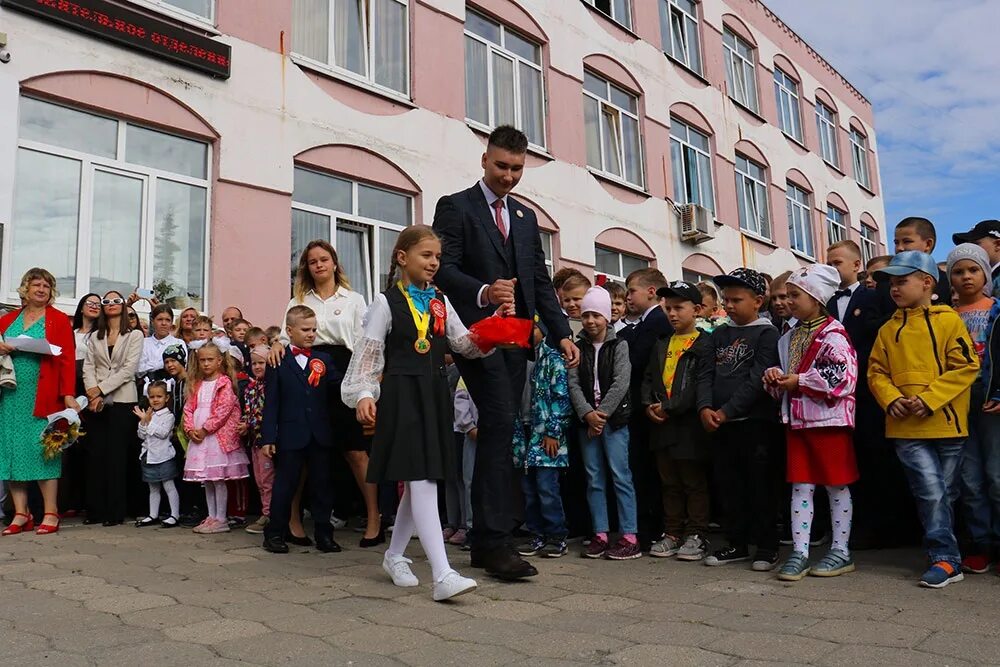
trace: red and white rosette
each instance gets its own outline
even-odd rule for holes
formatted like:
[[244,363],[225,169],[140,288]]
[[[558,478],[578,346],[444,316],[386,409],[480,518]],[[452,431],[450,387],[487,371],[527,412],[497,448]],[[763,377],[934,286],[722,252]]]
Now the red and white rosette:
[[308,364],[310,372],[307,381],[310,386],[315,387],[319,385],[321,379],[326,373],[326,366],[322,360],[318,359],[311,359]]
[[429,307],[434,319],[433,332],[435,336],[444,336],[446,323],[447,313],[444,302],[440,299],[434,298],[429,302]]

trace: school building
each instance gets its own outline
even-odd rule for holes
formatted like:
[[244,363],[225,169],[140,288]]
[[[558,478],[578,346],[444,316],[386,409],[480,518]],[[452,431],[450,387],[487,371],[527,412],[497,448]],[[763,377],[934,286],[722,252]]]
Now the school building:
[[382,288],[394,237],[406,224],[430,224],[438,197],[471,186],[481,175],[480,158],[489,129],[508,122],[524,130],[531,142],[526,171],[515,194],[537,211],[551,268],[570,266],[620,279],[636,267],[657,266],[670,278],[710,276],[743,265],[774,273],[823,258],[824,248],[835,240],[853,238],[868,256],[884,253],[886,234],[872,106],[863,94],[762,2],[743,0],[0,0],[0,302],[16,304],[18,280],[27,267],[43,265],[59,278],[60,304],[70,309],[85,293],[145,288],[216,315],[228,304],[240,304],[255,323],[273,323],[289,296],[290,270],[306,241],[320,236],[332,240],[354,287],[369,299]]

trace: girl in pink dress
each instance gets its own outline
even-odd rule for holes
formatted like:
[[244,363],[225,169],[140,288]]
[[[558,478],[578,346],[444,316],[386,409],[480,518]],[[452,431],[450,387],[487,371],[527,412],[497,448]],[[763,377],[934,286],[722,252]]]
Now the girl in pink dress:
[[197,362],[187,384],[187,398],[184,408],[184,429],[190,440],[185,461],[184,480],[204,483],[208,517],[192,531],[205,535],[230,531],[226,516],[228,495],[225,481],[249,477],[248,459],[241,446],[239,434],[240,408],[230,359],[212,341],[197,349]]

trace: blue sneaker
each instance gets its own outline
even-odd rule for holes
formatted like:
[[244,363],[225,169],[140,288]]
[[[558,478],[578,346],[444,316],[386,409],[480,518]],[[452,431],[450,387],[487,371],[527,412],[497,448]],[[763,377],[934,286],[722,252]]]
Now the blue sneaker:
[[520,556],[525,557],[536,556],[544,549],[546,542],[544,538],[540,536],[533,536],[530,541],[519,546],[517,550]]
[[805,577],[809,570],[808,558],[806,554],[798,551],[794,551],[785,562],[780,569],[777,576],[778,579],[784,581],[798,581]]
[[920,585],[924,587],[939,589],[944,587],[954,582],[958,582],[963,580],[964,576],[960,569],[945,561],[939,561],[931,566],[922,576],[920,580]]
[[855,571],[855,566],[851,557],[848,553],[835,549],[831,549],[819,562],[808,571],[811,576],[824,577],[833,577]]

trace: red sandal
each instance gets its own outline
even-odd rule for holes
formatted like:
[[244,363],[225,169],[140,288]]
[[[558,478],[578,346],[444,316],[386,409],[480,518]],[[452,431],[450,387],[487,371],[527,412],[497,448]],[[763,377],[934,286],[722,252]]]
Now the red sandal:
[[32,530],[34,527],[34,520],[30,515],[22,513],[15,513],[14,520],[18,517],[26,517],[27,521],[23,524],[10,523],[0,534],[0,535],[7,536],[19,534],[23,532]]
[[56,513],[45,513],[44,516],[53,516],[57,517],[57,523],[54,525],[47,525],[43,523],[39,524],[37,530],[35,531],[36,535],[43,535],[52,534],[58,532],[60,526],[59,515]]

